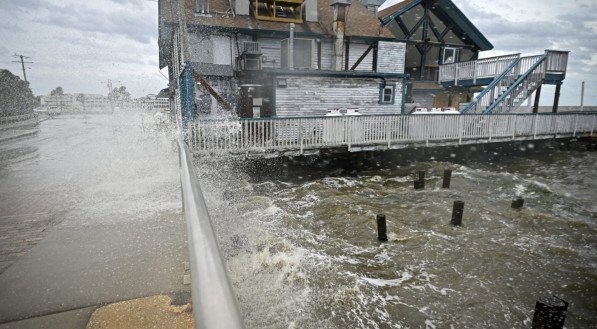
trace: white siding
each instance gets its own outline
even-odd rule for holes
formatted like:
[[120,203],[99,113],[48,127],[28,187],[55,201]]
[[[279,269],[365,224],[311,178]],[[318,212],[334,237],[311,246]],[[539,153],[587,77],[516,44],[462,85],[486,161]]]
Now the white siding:
[[387,85],[396,84],[395,104],[379,105],[379,99],[381,79],[371,78],[349,78],[325,77],[284,76],[279,76],[287,81],[287,88],[276,88],[276,116],[281,117],[314,116],[324,116],[329,108],[352,108],[359,109],[360,113],[367,115],[380,114],[397,114],[401,113],[402,97],[402,81],[388,81]]
[[321,70],[331,70],[332,68],[332,59],[333,47],[331,42],[323,41],[321,43]]
[[[370,46],[367,44],[351,43],[349,47],[349,63],[348,68],[350,69],[357,61],[367,50]],[[357,71],[373,71],[372,64],[373,66],[373,49],[367,55],[361,62],[357,68],[354,69]]]
[[406,44],[399,42],[386,42],[380,41],[378,45],[378,58],[377,62],[378,70],[376,71],[383,73],[404,73],[405,62],[406,52]]
[[188,36],[189,49],[191,61],[195,62],[206,63],[213,63],[213,47],[212,42],[209,36],[200,36],[193,33],[189,33]]
[[222,36],[214,35],[210,38],[212,38],[213,50],[213,54],[214,64],[232,65],[233,63],[231,41],[229,36]]

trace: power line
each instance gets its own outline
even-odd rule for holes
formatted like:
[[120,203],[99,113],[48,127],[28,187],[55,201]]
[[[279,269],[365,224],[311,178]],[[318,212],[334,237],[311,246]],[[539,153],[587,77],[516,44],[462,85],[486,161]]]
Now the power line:
[[26,74],[25,63],[35,63],[23,60],[26,59],[30,58],[30,57],[22,55],[23,54],[18,55],[16,54],[12,56],[19,59],[20,57],[20,61],[13,61],[11,62],[17,63],[21,63],[23,73],[23,77],[25,82],[29,82],[27,80]]

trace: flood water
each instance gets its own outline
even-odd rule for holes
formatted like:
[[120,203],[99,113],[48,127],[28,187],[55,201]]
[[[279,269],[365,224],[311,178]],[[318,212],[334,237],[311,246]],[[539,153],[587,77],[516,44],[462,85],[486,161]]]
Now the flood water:
[[[544,295],[555,295],[570,302],[566,328],[591,328],[597,324],[597,152],[538,147],[531,150],[502,154],[498,151],[457,152],[414,159],[405,152],[367,160],[356,171],[344,160],[313,159],[309,164],[295,165],[286,170],[280,161],[254,163],[227,159],[196,159],[199,176],[242,313],[248,328],[530,328],[536,299]],[[389,242],[379,243],[376,237],[376,214],[385,214],[388,220]],[[450,226],[452,205],[455,200],[465,201],[463,227]],[[414,175],[419,169],[427,172],[425,189],[417,192],[412,188]],[[441,189],[443,169],[453,169],[451,189]],[[518,210],[509,207],[516,195],[525,198],[525,208]]]

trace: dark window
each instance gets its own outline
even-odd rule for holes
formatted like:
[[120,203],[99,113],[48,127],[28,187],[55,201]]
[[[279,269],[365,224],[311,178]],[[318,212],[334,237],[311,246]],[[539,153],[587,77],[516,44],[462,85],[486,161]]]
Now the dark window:
[[380,84],[380,104],[394,104],[395,92],[395,84],[386,85],[382,84],[381,86]]

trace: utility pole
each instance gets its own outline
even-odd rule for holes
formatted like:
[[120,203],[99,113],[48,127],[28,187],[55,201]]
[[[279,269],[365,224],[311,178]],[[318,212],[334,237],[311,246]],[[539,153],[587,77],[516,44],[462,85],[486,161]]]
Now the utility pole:
[[27,63],[35,63],[33,62],[28,62],[24,60],[30,58],[21,54],[19,55],[16,54],[12,56],[19,59],[20,57],[20,61],[12,61],[15,63],[21,63],[23,74],[24,81],[27,82],[26,72],[25,65]]
[[583,80],[581,88],[581,96],[580,111],[582,112],[584,109],[584,95],[585,87],[585,83]]

